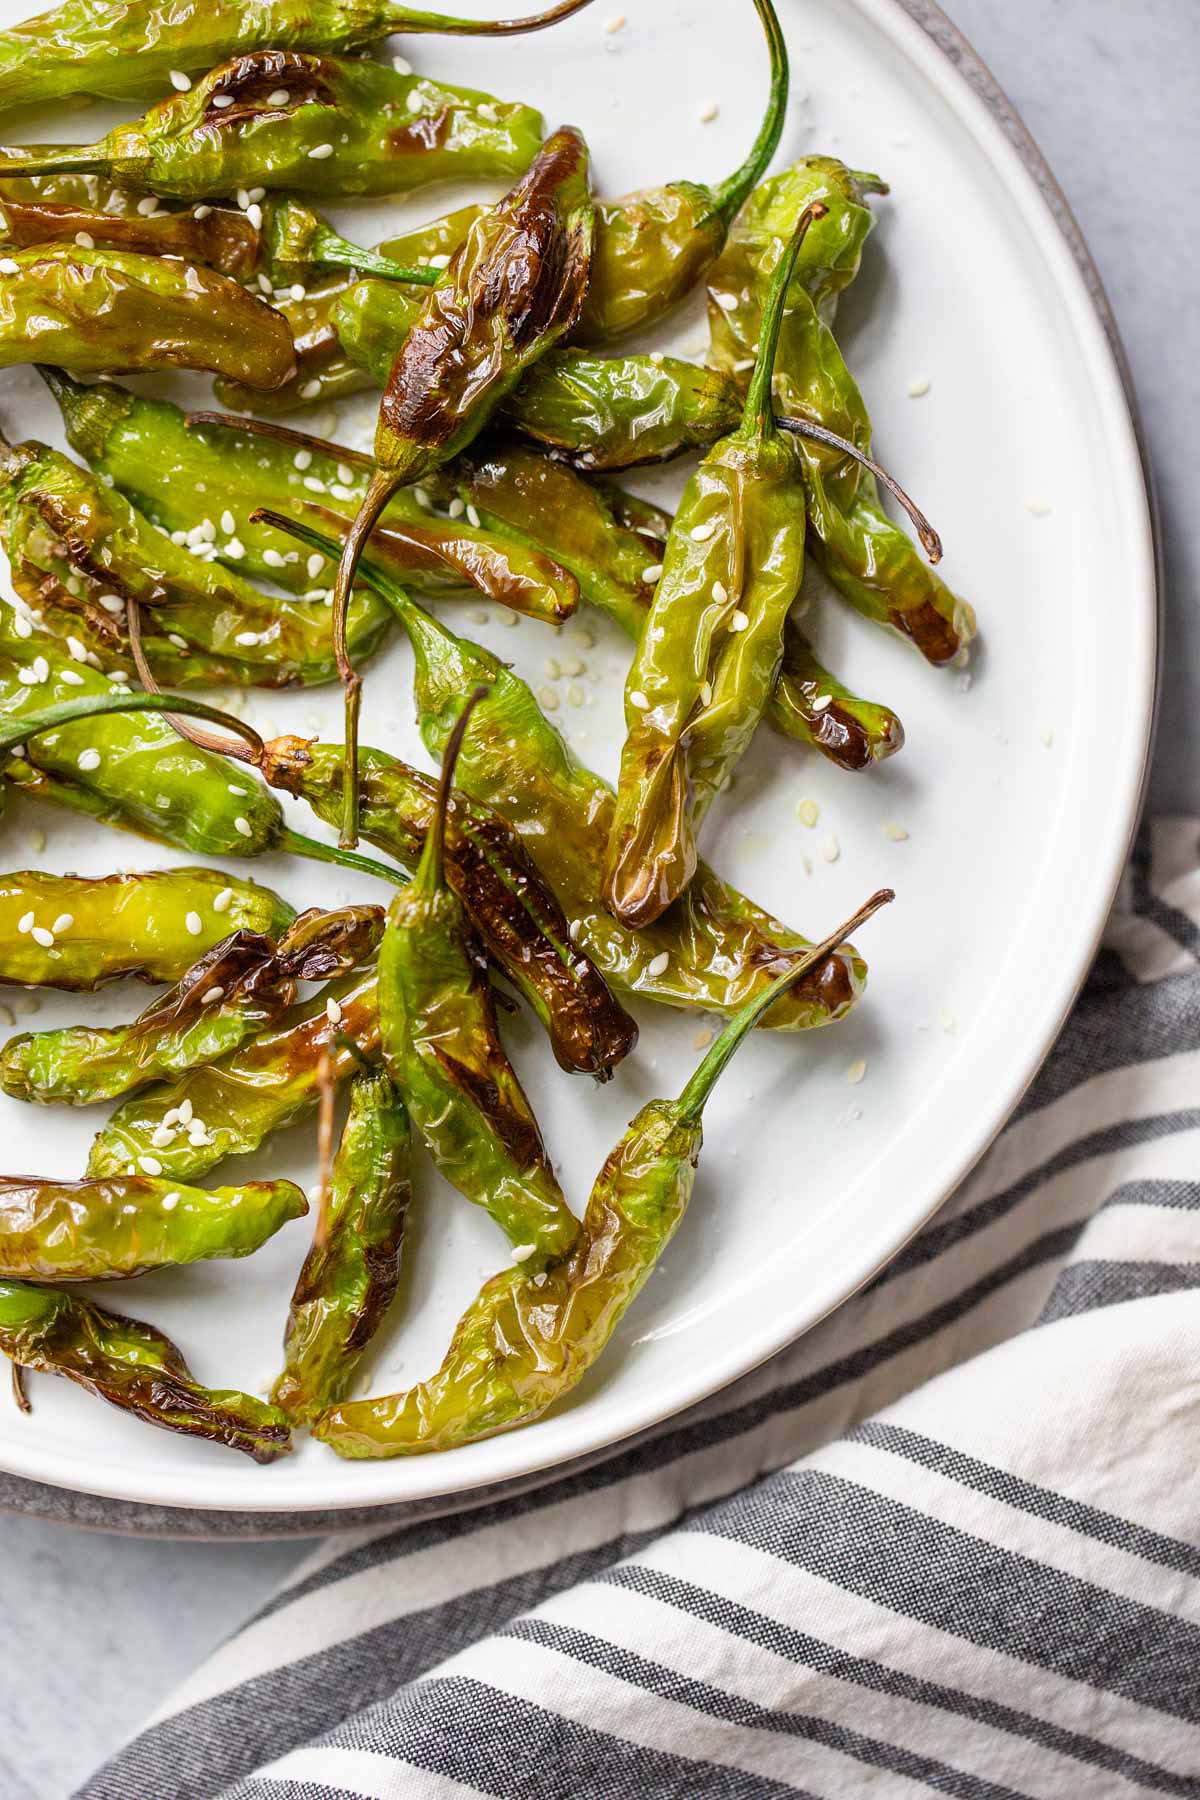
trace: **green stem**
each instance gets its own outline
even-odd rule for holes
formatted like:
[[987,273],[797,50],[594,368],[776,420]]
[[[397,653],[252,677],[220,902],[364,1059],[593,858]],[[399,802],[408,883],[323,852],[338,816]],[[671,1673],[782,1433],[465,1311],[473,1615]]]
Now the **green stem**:
[[744,1039],[778,998],[814,967],[836,951],[851,934],[894,898],[892,890],[879,891],[850,917],[819,943],[815,945],[735,1016],[723,1030],[687,1083],[677,1103],[681,1123],[693,1123],[699,1118],[716,1083]]
[[390,280],[427,286],[435,285],[442,271],[429,267],[408,267],[355,244],[326,226],[320,226],[313,235],[312,258],[314,262],[352,269],[361,274],[372,274]]
[[827,209],[821,202],[814,202],[801,214],[791,238],[772,277],[763,312],[756,363],[747,392],[741,429],[744,434],[762,438],[774,429],[773,388],[776,355],[792,277],[797,257],[809,229],[815,220],[826,216]]
[[359,833],[358,724],[361,701],[361,680],[353,667],[347,648],[347,617],[355,575],[362,551],[377,521],[400,484],[394,476],[385,470],[376,469],[343,545],[337,569],[332,598],[332,642],[337,669],[345,691],[345,726],[343,780],[343,811],[340,841],[343,848],[355,848]]
[[45,145],[32,148],[28,154],[22,155],[18,147],[5,148],[0,158],[0,178],[72,172],[106,173],[112,163],[100,144],[92,145]]
[[384,880],[396,886],[406,886],[409,878],[404,872],[356,852],[322,842],[285,827],[276,843],[279,849],[316,861],[333,864]]
[[582,10],[592,0],[559,0],[558,4],[541,13],[527,17],[492,21],[463,19],[397,6],[384,29],[390,33],[490,36],[512,35],[537,31],[551,26]]
[[480,686],[472,692],[454,725],[444,751],[432,825],[427,834],[420,861],[413,879],[413,887],[424,896],[432,896],[442,887],[444,876],[444,850],[446,822],[458,759],[472,713],[479,702],[488,696],[488,688]]
[[754,0],[767,40],[771,62],[769,100],[760,129],[749,154],[738,170],[714,190],[714,212],[729,224],[764,174],[780,142],[786,115],[790,82],[789,61],[785,39],[772,0]]
[[261,756],[264,741],[252,727],[231,715],[197,700],[134,691],[83,696],[75,700],[59,702],[34,715],[7,721],[0,725],[0,757],[7,754],[41,732],[103,715],[144,711],[163,713],[171,711],[215,723],[239,736]]

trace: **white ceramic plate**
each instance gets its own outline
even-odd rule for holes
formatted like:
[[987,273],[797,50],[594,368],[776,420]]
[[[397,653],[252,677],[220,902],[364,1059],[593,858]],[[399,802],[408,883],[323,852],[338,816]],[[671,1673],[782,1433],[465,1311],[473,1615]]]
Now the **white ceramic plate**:
[[[567,1404],[530,1429],[445,1456],[348,1465],[312,1442],[273,1468],[137,1424],[60,1381],[32,1379],[33,1418],[0,1407],[0,1467],[51,1483],[137,1501],[242,1511],[353,1508],[455,1493],[558,1465],[651,1425],[725,1384],[799,1335],[867,1279],[932,1212],[997,1131],[1049,1047],[1097,943],[1134,822],[1152,712],[1155,624],[1152,540],[1135,438],[1114,360],[1080,274],[1041,195],[993,117],[893,0],[779,0],[794,60],[794,96],[780,161],[820,148],[891,179],[860,282],[845,302],[841,337],[873,412],[880,452],[932,514],[947,541],[946,576],[976,603],[984,630],[971,681],[927,669],[909,650],[819,597],[817,637],[828,660],[864,692],[893,702],[909,729],[904,754],[870,776],[849,776],[762,733],[705,846],[721,870],[786,919],[819,936],[879,884],[894,883],[900,898],[862,937],[873,971],[867,1001],[836,1031],[751,1042],[714,1098],[696,1199],[678,1238],[602,1361]],[[604,5],[552,33],[511,44],[417,43],[420,66],[533,102],[586,128],[605,193],[678,176],[717,178],[737,162],[751,138],[764,94],[765,58],[745,0],[626,0],[627,27],[608,35]],[[251,1260],[153,1276],[102,1297],[166,1328],[205,1381],[264,1391],[277,1367],[281,1324],[309,1228],[296,1222]],[[561,1076],[528,1020],[505,1030],[575,1205],[631,1115],[648,1095],[678,1091],[704,1019],[643,1008],[641,1047],[606,1090]],[[494,1227],[437,1181],[423,1163],[402,1298],[370,1361],[373,1391],[400,1388],[435,1366],[458,1312],[505,1254]],[[184,860],[140,841],[15,808],[3,822],[2,864],[99,872]],[[95,1117],[0,1102],[1,1166],[71,1177],[82,1169]],[[610,777],[617,766],[624,645],[604,630],[587,656],[586,706],[557,714],[579,753]],[[412,722],[409,651],[397,640],[367,681],[364,737],[427,764]],[[250,713],[261,726],[338,734],[338,699],[328,694],[258,698]],[[53,412],[29,370],[0,381],[0,418],[8,435],[58,436]],[[367,895],[370,885],[279,860],[253,869],[300,905]],[[540,685],[547,657],[574,654],[542,627],[476,629]],[[44,997],[35,1024],[128,1016],[145,993],[110,989],[94,1000]],[[235,1170],[313,1180],[313,1130],[302,1127]],[[97,136],[110,114],[22,120],[27,139]],[[704,342],[699,306],[658,341],[686,349]],[[342,440],[366,443],[371,406],[343,407]],[[341,215],[362,240],[390,211]],[[402,209],[416,219],[454,200],[437,194]],[[815,831],[798,822],[801,798],[820,804]],[[862,1058],[867,1078],[848,1087],[847,1069]]]

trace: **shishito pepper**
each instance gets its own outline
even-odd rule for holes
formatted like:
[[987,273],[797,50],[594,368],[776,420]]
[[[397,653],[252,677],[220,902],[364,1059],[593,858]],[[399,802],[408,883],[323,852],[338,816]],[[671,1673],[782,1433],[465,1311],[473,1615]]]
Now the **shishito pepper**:
[[[450,1449],[532,1422],[571,1390],[595,1362],[681,1223],[693,1190],[703,1138],[702,1112],[720,1075],[757,1020],[794,977],[783,976],[731,1020],[675,1101],[653,1100],[642,1107],[595,1180],[576,1245],[552,1265],[510,1268],[491,1278],[461,1319],[437,1374],[404,1392],[334,1406],[316,1422],[313,1434],[347,1459],[381,1458]],[[883,891],[807,955],[796,974],[826,958],[891,895]]]
[[75,201],[9,198],[3,190],[10,184],[0,183],[0,245],[21,249],[53,243],[78,243],[80,232],[97,247],[179,258],[188,263],[204,264],[234,278],[246,279],[258,268],[261,250],[260,235],[244,211],[231,208],[204,208],[173,211],[157,210],[147,217],[132,207],[111,212],[86,198]]
[[417,287],[435,285],[439,271],[429,266],[421,267],[357,245],[338,233],[318,214],[289,194],[268,199],[263,210],[261,257],[263,269],[275,284],[305,283],[321,268],[343,268],[368,273],[390,282],[402,282]]
[[333,1168],[328,1208],[293,1292],[284,1339],[285,1361],[271,1398],[295,1425],[306,1424],[348,1394],[364,1352],[394,1298],[398,1284],[405,1225],[412,1194],[410,1174],[412,1135],[407,1112],[398,1092],[384,1073],[362,1073],[352,1083],[349,1110]]
[[[459,783],[472,799],[490,804],[522,839],[562,905],[576,941],[614,988],[671,1005],[732,1013],[808,950],[809,940],[789,929],[702,864],[683,898],[646,931],[634,932],[609,915],[600,898],[598,878],[613,814],[613,790],[577,761],[558,731],[545,719],[529,686],[487,649],[455,634],[421,608],[375,563],[368,548],[362,573],[395,610],[415,649],[414,689],[421,732],[430,754],[440,757],[466,697],[479,685],[487,688],[460,756]],[[764,1023],[772,1029],[813,1029],[842,1017],[865,986],[865,964],[848,948],[798,982]],[[272,521],[301,539],[332,554],[337,541],[313,522],[293,523],[273,514]]]
[[540,115],[532,109],[365,60],[343,60],[273,47],[238,56],[211,69],[191,89],[159,102],[139,120],[117,126],[96,144],[0,149],[0,178],[83,170],[154,194],[207,200],[253,186],[332,196],[405,193],[438,181],[518,176],[536,156],[542,135]]
[[564,0],[533,16],[494,21],[463,19],[397,4],[395,0],[324,0],[298,9],[292,0],[140,0],[67,0],[61,5],[0,33],[0,109],[85,95],[116,100],[143,99],[171,85],[187,90],[187,77],[225,59],[261,49],[295,48],[323,53],[363,49],[393,33],[498,36],[539,30],[577,13],[590,0]]
[[145,1174],[64,1183],[21,1176],[0,1176],[0,1277],[42,1282],[87,1281],[126,1278],[163,1268],[216,1258],[239,1258],[253,1253],[286,1223],[308,1211],[304,1193],[290,1181],[262,1182],[204,1191],[160,1181],[149,1172],[158,1158],[141,1158]]
[[[62,411],[69,442],[106,485],[110,480],[141,514],[170,533],[211,532],[218,562],[296,594],[327,593],[334,565],[320,555],[305,557],[286,536],[251,522],[256,505],[286,512],[312,499],[350,519],[356,513],[370,477],[360,456],[286,430],[208,414],[188,415],[176,406],[106,384],[87,388],[54,370],[41,370]],[[475,587],[497,602],[533,616],[560,623],[578,603],[578,583],[564,568],[511,532],[485,531],[463,519],[435,520],[411,489],[400,489],[382,517],[409,583],[418,591],[439,594]]]
[[278,1021],[296,1002],[298,981],[325,980],[354,966],[374,950],[382,933],[383,913],[377,908],[350,908],[331,913],[306,913],[278,940],[245,929],[233,932],[196,959],[179,982],[128,1024],[108,1027],[83,1025],[14,1036],[0,1050],[0,1087],[12,1097],[32,1102],[83,1105],[117,1098],[142,1085],[222,1058]]
[[696,834],[709,805],[727,783],[766,709],[781,664],[785,621],[800,591],[804,567],[806,503],[796,445],[773,425],[772,382],[779,333],[796,254],[809,224],[825,210],[819,206],[805,213],[774,275],[764,310],[759,352],[740,428],[708,453],[686,488],[666,548],[664,566],[624,690],[626,736],[603,880],[604,900],[616,917],[635,929],[652,923],[684,892],[698,865]]
[[150,982],[178,982],[193,963],[234,932],[275,937],[285,931],[296,917],[292,908],[269,888],[212,869],[184,868],[92,878],[23,871],[0,876],[0,982],[87,992],[115,978],[135,976]]
[[113,1405],[153,1425],[223,1445],[249,1455],[258,1463],[271,1463],[292,1448],[288,1421],[277,1408],[241,1391],[208,1389],[196,1381],[179,1350],[165,1335],[144,1322],[110,1312],[72,1294],[13,1281],[0,1281],[0,1349],[18,1369],[61,1375]]
[[35,247],[0,257],[0,367],[44,361],[82,375],[184,368],[222,374],[256,388],[279,387],[295,369],[291,333],[284,318],[233,280],[208,267],[171,258],[61,243]]
[[384,1063],[441,1173],[466,1199],[484,1207],[521,1254],[542,1259],[564,1253],[579,1230],[555,1177],[532,1109],[500,1041],[493,998],[484,964],[461,902],[446,883],[444,865],[445,820],[459,752],[478,695],[468,698],[445,750],[435,814],[415,877],[390,905],[379,961],[380,1036]]
[[847,770],[860,770],[886,759],[904,747],[905,735],[901,720],[889,706],[860,698],[822,664],[800,625],[790,617],[785,626],[781,669],[766,714],[767,721],[781,732],[814,748],[836,765]]
[[526,174],[504,199],[477,219],[396,352],[381,404],[375,439],[375,468],[339,560],[333,598],[335,647],[346,695],[346,769],[341,843],[353,847],[358,836],[356,750],[361,684],[345,647],[345,616],[356,568],[365,542],[396,490],[437,468],[469,445],[516,386],[524,372],[559,341],[577,321],[587,287],[595,217],[588,186],[588,153],[577,130],[564,126],[547,139]]

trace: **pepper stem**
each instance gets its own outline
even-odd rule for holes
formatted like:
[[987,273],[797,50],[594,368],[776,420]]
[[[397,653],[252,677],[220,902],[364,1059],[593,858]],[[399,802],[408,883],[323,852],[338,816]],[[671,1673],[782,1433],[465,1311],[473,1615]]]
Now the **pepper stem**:
[[101,144],[87,145],[35,145],[25,155],[19,147],[0,147],[0,177],[27,176],[73,172],[106,172],[110,167],[110,159]]
[[850,441],[823,426],[803,418],[775,415],[775,426],[793,435],[812,440],[833,448],[855,460],[868,470],[889,492],[905,512],[917,531],[921,543],[931,563],[936,564],[942,560],[943,544],[937,531],[909,495],[882,466]]
[[122,694],[113,692],[84,696],[74,700],[60,702],[33,715],[4,721],[0,726],[0,756],[6,755],[44,731],[58,728],[98,716],[142,711],[164,713],[168,705],[186,716],[207,720],[239,735],[261,755],[264,741],[252,727],[231,715],[197,700],[171,697],[169,703],[159,694],[134,691]]
[[747,1003],[723,1030],[687,1083],[677,1102],[680,1123],[692,1123],[698,1120],[717,1081],[744,1039],[777,999],[813,968],[834,952],[857,929],[894,898],[893,890],[885,889],[877,892],[849,918],[819,943],[814,945],[787,971],[771,983],[759,996]]
[[420,862],[414,878],[414,887],[429,895],[439,891],[443,882],[445,828],[457,763],[472,713],[477,705],[488,696],[489,689],[481,685],[472,692],[454,724],[444,750],[432,826],[427,834]]
[[358,726],[361,703],[361,681],[349,657],[346,638],[348,609],[356,571],[364,547],[374,527],[399,484],[395,476],[378,468],[370,481],[359,510],[344,541],[334,585],[332,603],[332,637],[335,660],[345,695],[345,714],[341,846],[352,849],[359,840]]
[[763,311],[756,363],[747,392],[743,416],[742,432],[764,438],[773,428],[773,383],[777,350],[791,281],[799,251],[813,222],[826,216],[828,210],[822,202],[813,202],[801,215],[772,277]]
[[383,29],[390,33],[496,36],[535,32],[551,26],[582,10],[592,0],[560,0],[558,4],[541,13],[522,18],[492,21],[461,19],[400,6],[394,9],[392,17]]
[[785,39],[772,0],[753,0],[767,38],[771,66],[768,104],[756,139],[745,161],[728,179],[714,189],[714,212],[729,224],[763,175],[778,147],[785,122],[790,83],[789,59]]
[[436,285],[441,271],[428,267],[409,267],[357,245],[343,237],[331,228],[322,224],[314,231],[312,243],[312,260],[316,263],[349,268],[358,272],[373,274],[385,279],[428,286]]
[[322,842],[285,826],[278,839],[276,847],[310,860],[332,864],[384,880],[395,886],[405,886],[408,881],[407,875],[401,871],[360,853]]

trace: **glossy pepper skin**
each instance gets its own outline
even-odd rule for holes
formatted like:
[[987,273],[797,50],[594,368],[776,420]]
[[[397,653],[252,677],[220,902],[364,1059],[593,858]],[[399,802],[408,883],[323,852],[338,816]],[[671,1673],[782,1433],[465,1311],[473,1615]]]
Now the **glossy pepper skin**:
[[178,72],[190,76],[230,57],[259,50],[292,48],[322,53],[362,49],[391,34],[504,35],[541,29],[577,12],[589,0],[565,0],[530,18],[493,21],[464,19],[396,4],[394,0],[319,0],[318,4],[300,5],[294,0],[169,0],[100,0],[99,4],[70,1],[0,33],[0,110],[83,95],[118,100],[142,100],[162,91]]
[[[47,445],[31,441],[9,449],[0,438],[0,541],[9,557],[14,588],[60,641],[82,646],[113,669],[137,673],[127,639],[126,603],[133,601],[143,607],[142,641],[151,670],[162,684],[181,687],[224,683],[260,686],[319,685],[336,677],[328,610],[319,604],[263,592],[236,572],[167,539],[118,492]],[[346,635],[364,660],[378,650],[392,626],[386,606],[360,592],[353,599]]]
[[321,268],[338,267],[367,272],[389,281],[399,281],[419,287],[435,285],[439,273],[430,267],[411,266],[350,242],[339,234],[323,218],[292,195],[274,196],[265,206],[262,232],[262,266],[274,284],[305,283]]
[[[643,1106],[601,1169],[592,1190],[577,1241],[567,1255],[543,1268],[526,1265],[502,1271],[488,1282],[460,1320],[442,1365],[433,1377],[396,1395],[341,1403],[317,1421],[313,1433],[346,1459],[378,1458],[446,1450],[530,1423],[569,1392],[597,1359],[680,1225],[692,1194],[703,1138],[702,1113],[718,1077],[763,1011],[787,984],[786,975],[730,1021],[676,1101],[654,1100]],[[807,960],[815,964],[837,947],[841,932],[814,949]]]
[[518,176],[536,156],[542,135],[540,115],[523,105],[498,101],[479,91],[444,84],[371,61],[338,59],[273,48],[237,56],[211,69],[187,91],[158,102],[138,121],[117,126],[96,144],[0,149],[0,177],[84,170],[161,196],[206,200],[252,186],[329,196],[400,194],[440,181]]
[[[546,1031],[560,1068],[606,1080],[637,1041],[637,1028],[572,937],[560,905],[523,844],[495,810],[456,793],[451,796],[446,817],[445,864],[447,883],[462,903],[489,956],[530,1004]],[[437,783],[383,751],[360,748],[361,826],[364,837],[409,870],[418,866],[436,810]],[[261,771],[270,784],[302,798],[328,825],[340,821],[343,748],[285,736],[268,742]]]
[[797,447],[773,425],[772,383],[779,332],[796,253],[813,215],[807,211],[774,275],[764,311],[759,354],[740,429],[710,450],[686,488],[666,547],[664,567],[624,689],[626,734],[603,880],[604,901],[616,917],[634,929],[651,924],[685,891],[698,865],[696,834],[708,807],[729,781],[767,706],[782,661],[784,624],[800,590],[804,567],[806,502]]
[[82,1105],[119,1098],[140,1086],[222,1058],[278,1021],[296,1002],[298,980],[323,980],[349,969],[373,950],[382,934],[383,913],[377,908],[348,908],[336,913],[305,913],[279,940],[244,930],[234,932],[197,958],[179,982],[126,1025],[107,1027],[84,1025],[11,1037],[0,1052],[0,1087],[13,1098],[39,1103]]
[[55,243],[75,244],[81,231],[101,248],[178,258],[187,263],[205,265],[237,279],[247,279],[259,265],[260,235],[244,212],[230,208],[211,208],[199,219],[192,208],[176,211],[159,210],[147,217],[130,208],[110,212],[86,198],[77,201],[9,198],[3,190],[10,184],[0,183],[0,244],[21,249]]
[[782,667],[765,717],[781,733],[808,744],[842,769],[853,771],[865,769],[903,749],[905,735],[901,720],[889,706],[860,698],[822,664],[809,640],[793,617],[785,624]]
[[[307,1116],[318,1104],[322,1061],[327,1053],[334,1082],[342,1082],[358,1070],[355,1054],[341,1040],[348,1039],[367,1060],[377,1060],[379,1043],[376,980],[373,970],[344,976],[290,1012],[281,1022],[217,1063],[194,1067],[172,1081],[154,1084],[125,1100],[96,1135],[89,1158],[88,1175],[105,1178],[121,1174],[147,1154],[159,1162],[167,1180],[191,1182],[228,1156],[250,1154],[274,1132]],[[336,1025],[328,1015],[327,1002],[333,998],[342,1012]]]
[[[367,487],[362,459],[338,447],[280,430],[272,437],[250,429],[252,423],[196,414],[193,424],[179,407],[107,385],[86,388],[53,370],[41,370],[61,408],[69,442],[102,481],[110,481],[144,517],[169,532],[190,531],[207,520],[212,529],[219,563],[298,595],[327,593],[335,564],[306,556],[282,533],[250,522],[257,506],[287,513],[317,498],[325,508],[353,518]],[[570,615],[578,600],[578,583],[564,568],[514,535],[475,528],[465,519],[435,520],[410,489],[400,489],[382,517],[404,577],[417,591],[442,594],[476,587],[494,601],[555,623]],[[227,514],[234,520],[233,537],[217,529]]]
[[295,1426],[305,1425],[348,1394],[365,1350],[395,1297],[399,1278],[405,1226],[412,1195],[411,1175],[412,1131],[403,1101],[385,1073],[360,1074],[352,1083],[349,1110],[332,1172],[328,1211],[323,1230],[306,1257],[292,1297],[284,1338],[285,1364],[274,1385],[271,1398]]
[[[524,842],[561,903],[579,945],[614,988],[671,1005],[729,1013],[735,1011],[811,947],[808,940],[785,926],[702,864],[683,898],[647,931],[634,933],[610,915],[599,897],[599,874],[613,814],[613,790],[579,762],[540,710],[529,686],[483,647],[455,635],[408,598],[367,556],[363,573],[395,609],[415,649],[414,690],[422,736],[431,755],[440,756],[466,697],[481,684],[490,690],[478,707],[458,764],[461,787],[472,799],[493,806]],[[771,1029],[813,1029],[843,1016],[865,986],[865,964],[848,948],[796,983],[764,1023]],[[303,542],[326,546],[335,541],[309,524],[292,527]]]
[[[89,878],[25,871],[0,876],[0,982],[88,992],[113,979],[134,976],[150,982],[179,982],[194,963],[233,933],[275,937],[284,932],[296,917],[291,907],[270,889],[225,873],[196,867]],[[49,946],[32,937],[33,925],[55,938]],[[31,926],[20,929],[32,913]]]
[[13,1281],[0,1281],[0,1350],[22,1369],[60,1375],[150,1424],[224,1445],[249,1455],[258,1463],[270,1463],[292,1448],[288,1422],[278,1409],[238,1390],[211,1390],[198,1383],[174,1343],[148,1324],[105,1310],[75,1295]]
[[99,1181],[59,1182],[19,1176],[0,1176],[0,1277],[49,1282],[117,1279],[211,1258],[235,1258],[252,1254],[285,1223],[308,1212],[303,1192],[291,1182],[260,1182],[208,1191],[178,1186],[142,1174]]
[[541,1259],[562,1254],[579,1229],[554,1175],[534,1114],[500,1041],[494,1003],[483,960],[462,905],[444,880],[445,819],[459,748],[472,711],[469,701],[446,748],[435,816],[413,881],[392,899],[379,960],[379,1013],[383,1064],[400,1091],[440,1173],[467,1199],[484,1207],[518,1250]]
[[[709,279],[710,363],[734,375],[758,339],[764,296],[777,260],[779,236],[787,237],[805,207],[817,200],[828,207],[827,219],[812,231],[791,288],[777,362],[776,393],[779,411],[826,426],[869,454],[871,431],[866,407],[829,328],[838,296],[857,271],[872,219],[863,197],[883,187],[876,177],[858,175],[831,158],[810,158],[762,184],[749,201]],[[884,513],[873,476],[845,455],[803,438],[799,442],[809,499],[809,529],[812,554],[835,587],[859,611],[911,641],[927,660],[938,666],[950,662],[975,634],[974,612],[923,560],[916,544]]]
[[174,368],[210,371],[264,389],[281,386],[294,370],[292,339],[285,319],[233,280],[203,265],[133,252],[58,243],[20,250],[3,258],[0,267],[0,367],[44,361],[78,374],[144,373]]

